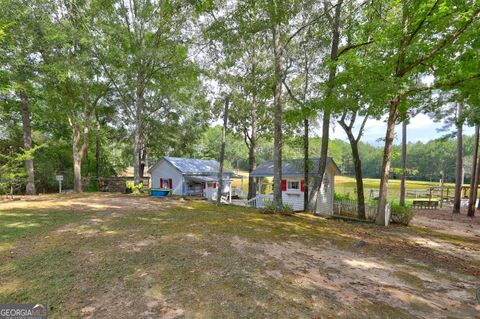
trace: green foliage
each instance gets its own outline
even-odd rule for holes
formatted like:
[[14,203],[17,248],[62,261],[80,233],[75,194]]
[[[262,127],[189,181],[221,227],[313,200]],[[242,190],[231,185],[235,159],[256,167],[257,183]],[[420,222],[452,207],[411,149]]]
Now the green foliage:
[[0,154],[0,160],[2,163],[0,166],[0,177],[1,175],[0,184],[0,194],[10,193],[12,190],[17,189],[20,184],[21,186],[21,181],[26,177],[26,173],[22,167],[23,161],[23,154],[19,154],[5,155]]
[[44,147],[44,145],[39,145],[27,151],[23,149],[21,149],[17,152],[14,153],[11,148],[9,155],[0,154],[0,194],[8,193],[12,191],[16,192],[20,189],[22,189],[26,182],[26,173],[23,166],[26,159],[33,159],[36,152],[40,149]]
[[352,197],[351,197],[350,193],[342,194],[335,192],[334,195],[334,200],[337,201],[352,201],[356,199]]
[[294,213],[293,207],[291,205],[284,203],[280,206],[274,204],[273,201],[265,200],[264,203],[264,207],[261,209],[262,213],[267,214],[273,214],[290,215]]
[[126,189],[127,193],[133,193],[135,194],[139,193],[143,193],[144,191],[143,187],[143,183],[140,182],[140,183],[136,185],[135,186],[134,181],[127,181],[126,184]]
[[415,215],[415,210],[409,206],[402,206],[396,203],[392,202],[391,205],[391,218],[393,222],[403,225],[408,226],[410,222],[413,218]]
[[[227,168],[248,169],[248,145],[257,144],[257,163],[272,159],[272,89],[275,79],[272,26],[278,26],[285,59],[285,81],[298,101],[284,91],[283,158],[303,158],[301,119],[310,118],[311,132],[316,132],[320,111],[331,110],[335,116],[347,109],[350,117],[368,114],[370,118],[382,119],[392,96],[402,94],[399,119],[421,112],[435,114],[438,120],[458,121],[444,101],[465,103],[464,121],[469,125],[480,124],[478,80],[480,40],[479,36],[478,1],[380,1],[366,5],[344,1],[341,7],[340,56],[334,63],[328,53],[331,43],[331,18],[335,7],[330,1],[236,1],[232,3],[215,1],[89,1],[80,3],[36,0],[30,1],[0,0],[0,91],[0,149],[3,180],[14,181],[19,192],[24,185],[22,151],[20,92],[28,95],[34,145],[46,144],[34,154],[35,182],[39,192],[56,190],[55,174],[64,175],[64,188],[73,187],[72,161],[72,142],[74,133],[89,131],[88,144],[82,164],[82,177],[92,181],[97,172],[101,176],[117,175],[133,163],[133,144],[141,150],[142,160],[154,160],[165,155],[218,159],[221,128],[208,126],[219,114],[219,98],[227,91],[232,97],[226,153]],[[408,144],[408,179],[438,180],[440,170],[446,172],[446,181],[454,181],[455,140],[447,138],[423,143]],[[360,142],[359,147],[364,177],[379,177],[383,148]],[[330,140],[329,154],[347,175],[353,175],[354,171],[350,147],[345,141]],[[432,76],[435,87],[448,93],[448,98],[436,100],[422,79]],[[391,177],[399,178],[400,147],[394,146]],[[333,65],[337,68],[334,90],[325,96],[326,80]],[[322,138],[310,137],[310,157],[319,157]],[[469,159],[472,153],[472,138],[466,138],[464,156]],[[460,36],[451,39],[452,31],[466,29]],[[140,132],[140,142],[135,140],[135,131]],[[87,189],[96,189],[93,182]]]
[[393,167],[390,170],[390,172],[398,176],[402,175],[405,170],[406,175],[409,176],[414,176],[419,173],[417,169],[408,169],[408,168],[404,170],[405,169]]

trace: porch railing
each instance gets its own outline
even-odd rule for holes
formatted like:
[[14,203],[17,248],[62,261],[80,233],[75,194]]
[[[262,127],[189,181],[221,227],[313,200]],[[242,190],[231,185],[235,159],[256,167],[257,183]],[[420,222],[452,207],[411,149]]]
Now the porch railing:
[[265,207],[265,202],[272,201],[272,195],[270,195],[258,194],[258,195],[254,197],[249,200],[246,200],[246,206],[252,207],[255,208],[261,208]]

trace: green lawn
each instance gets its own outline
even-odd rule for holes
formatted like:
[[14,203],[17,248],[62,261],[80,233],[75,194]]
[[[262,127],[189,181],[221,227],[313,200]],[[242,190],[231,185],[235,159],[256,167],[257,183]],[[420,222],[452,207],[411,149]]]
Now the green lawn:
[[[477,316],[479,308],[473,297],[480,273],[480,241],[414,228],[393,227],[383,228],[368,224],[353,224],[299,214],[294,216],[264,215],[253,209],[233,206],[215,206],[206,202],[171,198],[162,200],[124,195],[89,194],[80,196],[47,196],[41,201],[0,202],[0,279],[0,303],[48,303],[52,318],[76,317],[111,318],[151,317],[180,318],[381,318],[440,317],[465,318]],[[353,247],[360,238],[368,243],[362,248]],[[459,247],[467,247],[469,254],[465,255],[458,253]]]
[[[336,181],[335,188],[335,193],[346,195],[348,194],[353,197],[356,197],[356,183],[355,178],[344,176],[337,176],[335,180]],[[428,194],[427,190],[429,186],[439,186],[439,182],[414,181],[406,180],[406,191],[418,191],[422,193]],[[394,179],[390,179],[389,182],[388,199],[392,201],[398,201],[400,196],[400,180]],[[370,190],[378,191],[381,179],[364,178],[364,183],[365,195],[368,200],[370,197]],[[415,199],[428,199],[428,197],[422,197],[416,198],[412,196],[407,196],[406,202],[411,202]],[[444,183],[445,186],[453,187],[456,184],[450,183]],[[453,196],[453,190],[449,189],[450,196]],[[373,195],[378,194],[378,192],[374,192]],[[439,199],[434,197],[433,199]]]

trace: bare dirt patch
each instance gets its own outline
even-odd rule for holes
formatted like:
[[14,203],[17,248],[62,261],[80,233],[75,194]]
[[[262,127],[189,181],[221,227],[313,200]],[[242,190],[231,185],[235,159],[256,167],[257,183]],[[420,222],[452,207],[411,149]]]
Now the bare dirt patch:
[[447,234],[479,239],[480,239],[480,217],[476,216],[472,218],[467,216],[465,211],[462,211],[461,214],[457,215],[452,214],[451,208],[443,208],[445,209],[431,210],[418,210],[411,224],[415,226],[437,231]]
[[280,243],[267,244],[263,243],[252,243],[238,237],[233,237],[231,243],[242,255],[250,248],[250,256],[265,261],[269,259],[275,259],[276,268],[267,270],[263,276],[278,279],[284,277],[290,278],[294,285],[313,291],[320,296],[325,294],[333,297],[336,302],[350,305],[353,307],[377,302],[402,309],[418,318],[443,318],[447,315],[457,314],[467,317],[476,313],[476,307],[474,297],[472,293],[478,283],[473,276],[468,278],[454,276],[451,280],[437,280],[432,273],[425,268],[420,270],[409,264],[392,264],[384,259],[367,256],[361,252],[357,252],[335,249],[330,245],[311,247],[299,242],[291,241]]
[[116,210],[122,210],[129,208],[142,210],[157,209],[166,209],[183,205],[187,202],[177,198],[153,198],[149,196],[140,196],[105,193],[96,193],[94,197],[91,196],[71,194],[47,195],[41,195],[33,197],[19,197],[14,200],[7,200],[0,202],[0,211],[4,210],[25,209],[52,209],[59,210],[63,209],[70,210],[95,211]]

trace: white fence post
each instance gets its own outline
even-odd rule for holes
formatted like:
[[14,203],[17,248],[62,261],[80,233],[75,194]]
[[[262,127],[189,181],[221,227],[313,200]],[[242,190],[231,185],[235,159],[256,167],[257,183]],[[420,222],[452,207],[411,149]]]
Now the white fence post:
[[387,203],[385,207],[385,226],[388,226],[390,221],[391,215],[391,204],[389,203]]

